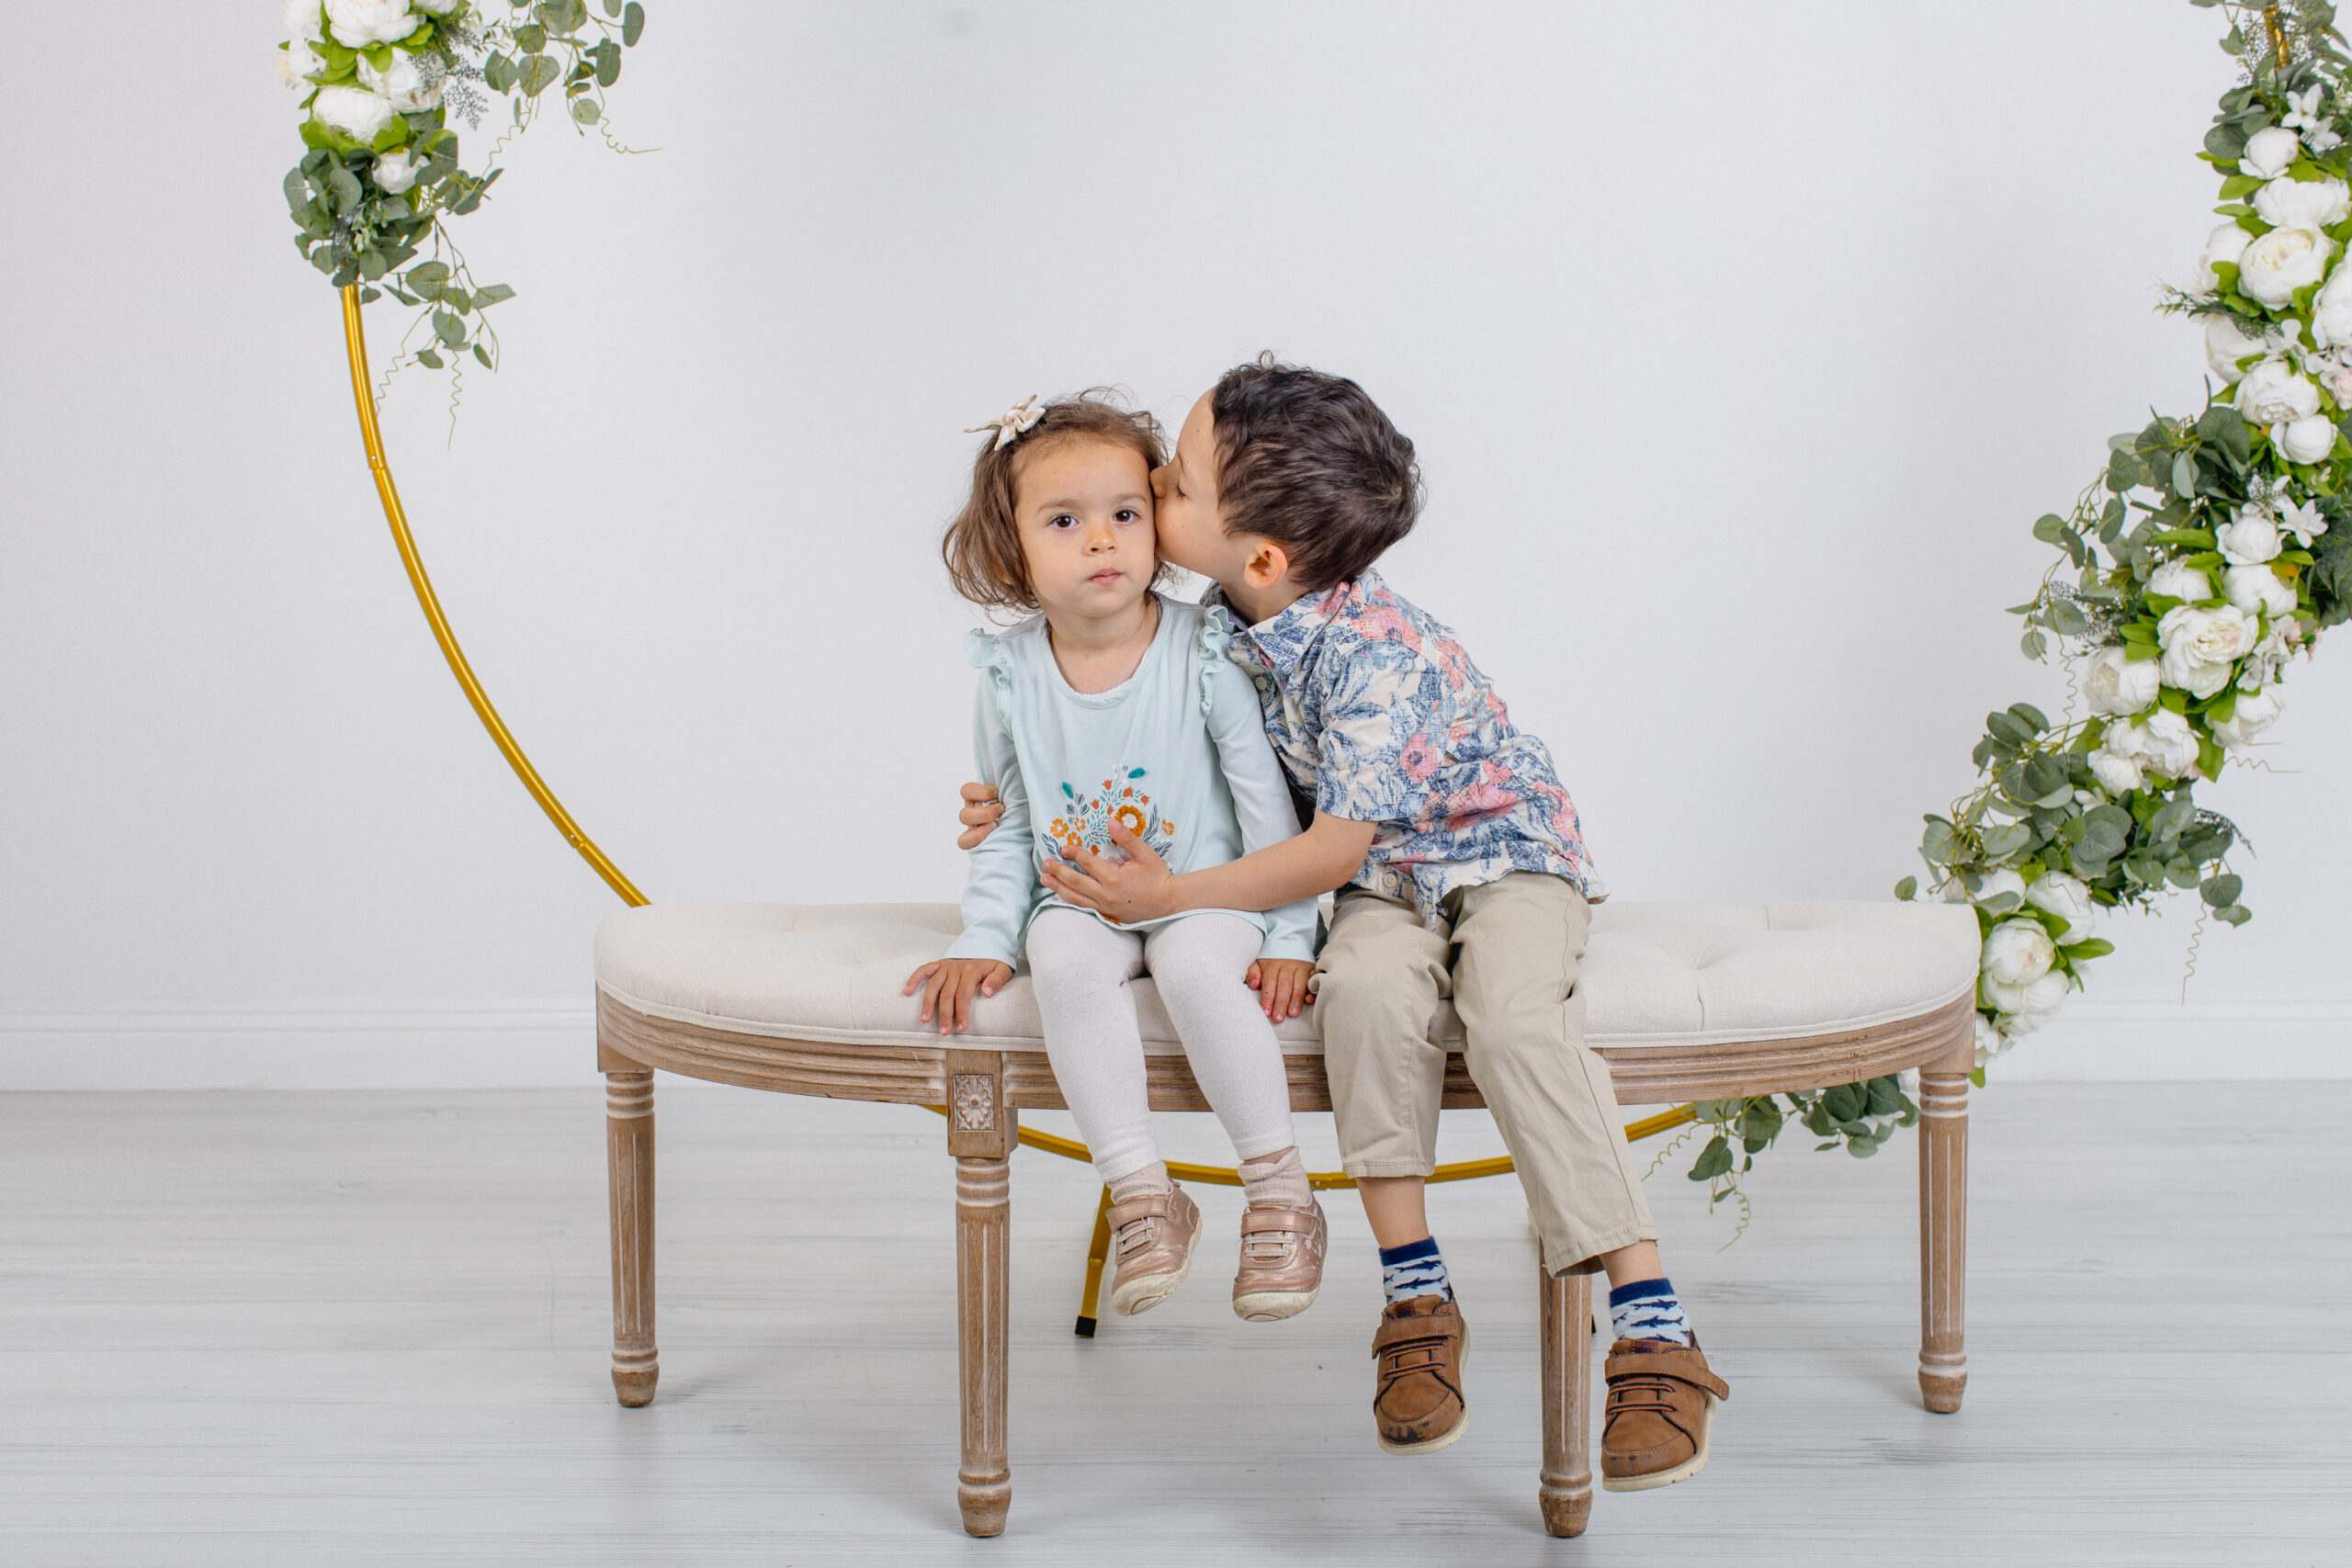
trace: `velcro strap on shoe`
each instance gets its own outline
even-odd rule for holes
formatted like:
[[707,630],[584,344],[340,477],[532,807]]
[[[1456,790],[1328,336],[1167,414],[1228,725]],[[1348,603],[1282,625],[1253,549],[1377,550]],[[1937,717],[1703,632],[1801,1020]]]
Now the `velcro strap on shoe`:
[[1139,1219],[1170,1217],[1173,1213],[1178,1192],[1171,1190],[1153,1193],[1113,1206],[1106,1215],[1109,1224],[1115,1229]]
[[1622,1379],[1657,1377],[1667,1378],[1705,1390],[1720,1399],[1728,1399],[1729,1386],[1709,1370],[1702,1353],[1692,1348],[1677,1347],[1664,1351],[1612,1353],[1605,1362],[1604,1381],[1612,1384]]
[[1243,1235],[1279,1232],[1310,1234],[1316,1229],[1319,1216],[1312,1212],[1305,1212],[1283,1206],[1250,1207],[1244,1212],[1241,1228]]
[[1393,1348],[1414,1344],[1440,1345],[1461,1336],[1461,1319],[1448,1313],[1444,1315],[1407,1317],[1382,1322],[1375,1333],[1372,1352],[1376,1359]]

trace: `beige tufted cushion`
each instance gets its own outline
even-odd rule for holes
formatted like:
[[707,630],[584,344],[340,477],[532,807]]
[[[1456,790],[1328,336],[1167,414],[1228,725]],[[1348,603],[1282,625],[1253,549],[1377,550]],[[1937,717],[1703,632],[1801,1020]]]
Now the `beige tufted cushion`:
[[[1965,906],[1856,902],[1741,905],[1610,902],[1597,907],[1583,971],[1589,1041],[1611,1046],[1673,1046],[1792,1037],[1882,1023],[1932,1010],[1973,988],[1979,947],[1974,912]],[[653,905],[608,916],[597,932],[595,965],[599,987],[628,1007],[656,1017],[742,1032],[835,1043],[941,1043],[900,988],[914,967],[941,954],[962,926],[956,905]],[[966,1048],[1040,1049],[1040,1023],[1025,975],[993,998],[978,999],[974,1030],[953,1042]],[[1148,977],[1135,984],[1142,1035],[1150,1053],[1181,1048]],[[1314,1054],[1321,1050],[1311,1009],[1279,1030],[1284,1052]],[[1441,1008],[1431,1039],[1459,1048],[1461,1029],[1450,1004]]]

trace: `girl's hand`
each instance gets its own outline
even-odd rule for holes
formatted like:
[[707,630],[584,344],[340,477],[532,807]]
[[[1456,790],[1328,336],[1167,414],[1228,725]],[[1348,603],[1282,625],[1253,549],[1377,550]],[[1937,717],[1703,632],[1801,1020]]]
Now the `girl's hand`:
[[975,991],[983,996],[993,996],[1012,975],[1012,970],[1001,962],[972,958],[949,958],[924,964],[911,975],[901,994],[912,996],[920,985],[922,990],[921,1021],[931,1022],[936,1010],[941,1034],[964,1032],[969,1026]]
[[958,850],[969,851],[988,838],[1003,810],[994,787],[978,783],[967,783],[960,787],[960,795],[964,804],[957,818],[967,829],[957,840]]
[[1261,1004],[1268,1018],[1275,1022],[1299,1016],[1301,1010],[1315,1000],[1307,983],[1317,966],[1311,961],[1261,958],[1253,964],[1245,977],[1250,987],[1261,992]]
[[1129,858],[1124,864],[1113,863],[1082,845],[1073,853],[1065,847],[1062,861],[1048,860],[1041,870],[1046,886],[1068,903],[1097,912],[1114,923],[1134,924],[1175,913],[1174,874],[1146,841],[1114,820],[1108,829],[1113,842]]

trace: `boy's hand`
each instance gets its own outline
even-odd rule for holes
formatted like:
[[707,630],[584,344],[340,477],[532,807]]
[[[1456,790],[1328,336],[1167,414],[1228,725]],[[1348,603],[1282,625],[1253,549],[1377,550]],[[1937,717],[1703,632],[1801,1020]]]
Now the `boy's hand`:
[[1145,840],[1114,820],[1108,829],[1113,842],[1128,857],[1125,863],[1115,863],[1082,845],[1077,851],[1062,850],[1063,860],[1047,860],[1041,871],[1046,886],[1068,903],[1094,911],[1119,924],[1134,924],[1175,913],[1173,892],[1174,874]]
[[1003,810],[994,787],[978,783],[967,783],[960,787],[960,795],[964,804],[957,819],[967,829],[957,840],[958,850],[969,851],[988,838]]
[[936,1011],[941,1034],[964,1032],[969,1026],[975,992],[990,997],[1012,976],[1012,969],[1000,961],[971,958],[949,958],[924,964],[911,975],[901,995],[912,995],[920,985],[922,990],[921,1021],[931,1022]]
[[1262,958],[1253,964],[1246,976],[1248,985],[1261,991],[1261,1004],[1268,1018],[1276,1022],[1298,1016],[1302,1009],[1315,1000],[1307,984],[1317,968],[1312,961]]

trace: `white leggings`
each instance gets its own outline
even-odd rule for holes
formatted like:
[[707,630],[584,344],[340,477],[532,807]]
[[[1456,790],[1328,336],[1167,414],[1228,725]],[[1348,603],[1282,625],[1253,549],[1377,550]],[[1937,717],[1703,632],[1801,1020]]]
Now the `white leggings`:
[[1262,943],[1257,926],[1233,915],[1207,912],[1189,914],[1142,933],[1115,930],[1082,911],[1051,907],[1036,915],[1028,929],[1025,945],[1049,1056],[1059,1087],[1105,1184],[1160,1159],[1151,1133],[1142,1045],[1130,981],[1148,969],[1196,1078],[1242,1160],[1250,1159],[1294,1145],[1286,1077],[1273,1029],[1244,979]]

